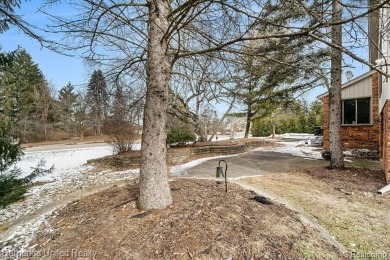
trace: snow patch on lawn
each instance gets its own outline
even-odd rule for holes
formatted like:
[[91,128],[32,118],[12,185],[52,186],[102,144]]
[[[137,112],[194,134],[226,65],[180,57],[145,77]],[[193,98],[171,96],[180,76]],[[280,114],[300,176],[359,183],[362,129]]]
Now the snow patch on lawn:
[[[259,151],[269,151],[288,154],[314,160],[319,159],[323,159],[320,152],[318,147],[312,147],[307,144],[307,141],[295,141],[293,142],[277,142],[277,144],[281,144],[283,146],[267,147],[261,147],[254,150]],[[303,140],[307,140],[306,138]]]
[[48,181],[53,181],[63,179],[67,177],[67,172],[72,171],[81,167],[88,162],[86,161],[88,160],[114,154],[111,146],[105,146],[103,147],[86,148],[57,150],[34,152],[30,152],[27,150],[22,158],[16,165],[16,167],[20,168],[25,176],[26,175],[31,172],[31,168],[36,167],[39,161],[43,159],[46,163],[47,168],[54,166],[53,172],[37,178],[35,181],[39,181],[43,182]]
[[301,133],[284,133],[286,134],[276,135],[275,136],[276,138],[280,138],[293,139],[298,139],[307,140],[313,138],[314,136],[313,134]]
[[201,159],[194,160],[190,162],[179,165],[174,166],[170,167],[170,173],[175,176],[180,176],[185,175],[187,174],[187,170],[196,166],[206,161],[220,158],[224,158],[237,156],[240,154],[237,154],[233,155],[227,155],[211,157],[199,158]]
[[100,147],[68,149],[62,150],[26,152],[16,165],[26,174],[31,171],[31,167],[35,167],[40,160],[45,159],[47,168],[54,165],[54,169],[52,173],[40,177],[35,180],[36,186],[31,187],[25,195],[25,199],[10,205],[4,209],[0,209],[0,224],[11,223],[18,218],[30,215],[31,219],[28,222],[22,221],[20,225],[16,226],[12,233],[0,236],[0,242],[9,241],[2,245],[0,255],[10,259],[18,259],[17,254],[21,254],[27,250],[27,246],[34,236],[40,226],[45,220],[45,215],[37,216],[31,215],[34,211],[62,198],[71,193],[92,187],[112,183],[118,181],[135,179],[139,169],[120,171],[106,170],[102,171],[86,164],[87,160],[101,157],[113,154],[112,147],[108,146]]
[[31,172],[31,167],[35,167],[42,158],[46,161],[46,167],[50,167],[54,164],[54,169],[51,173],[38,177],[34,181],[37,185],[30,188],[26,194],[24,200],[10,205],[4,209],[1,209],[0,220],[0,224],[14,220],[20,217],[31,213],[37,209],[61,198],[70,193],[88,188],[121,180],[131,179],[135,178],[134,173],[140,172],[138,170],[126,171],[114,171],[110,170],[104,171],[99,171],[92,166],[86,165],[87,160],[106,156],[112,154],[112,147],[108,146],[104,147],[85,148],[75,149],[70,149],[54,151],[26,152],[16,166],[21,169],[25,175]]

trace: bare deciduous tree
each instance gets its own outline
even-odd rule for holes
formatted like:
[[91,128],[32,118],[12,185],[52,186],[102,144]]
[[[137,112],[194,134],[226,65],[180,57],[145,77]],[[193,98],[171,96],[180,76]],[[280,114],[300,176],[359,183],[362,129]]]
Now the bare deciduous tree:
[[170,88],[171,90],[171,98],[168,112],[180,120],[193,126],[195,132],[199,137],[199,141],[207,141],[205,130],[205,117],[210,108],[214,107],[218,104],[224,104],[225,106],[220,105],[221,109],[226,109],[223,114],[229,113],[234,106],[235,102],[235,90],[236,86],[230,71],[233,67],[226,64],[226,59],[219,57],[213,57],[209,55],[198,57],[189,57],[177,61],[174,68],[178,69],[172,73]]
[[85,131],[87,129],[89,116],[88,115],[88,107],[87,103],[86,94],[83,92],[78,92],[77,95],[77,99],[74,106],[74,113],[76,129],[80,136],[80,139],[83,140]]
[[34,86],[34,95],[33,93],[34,101],[34,105],[39,116],[40,122],[41,127],[43,128],[44,135],[46,142],[48,139],[48,122],[49,110],[53,103],[54,97],[53,99],[54,93],[53,87],[49,85],[45,82],[44,84],[41,84]]
[[[339,21],[331,21],[328,10],[330,0],[300,1],[240,0],[218,1],[209,0],[205,1],[164,0],[142,1],[116,1],[72,0],[68,2],[81,11],[75,18],[53,17],[57,22],[52,31],[65,33],[70,38],[61,42],[64,49],[84,51],[87,61],[96,61],[118,75],[126,74],[137,79],[146,79],[147,90],[143,124],[141,175],[139,207],[143,209],[162,208],[167,207],[172,201],[167,175],[165,139],[166,139],[166,112],[169,100],[169,83],[173,66],[179,59],[192,56],[200,56],[214,52],[225,53],[241,53],[249,41],[274,38],[297,37],[310,37],[331,47],[340,50],[362,63],[376,67],[341,45],[341,42],[330,42],[326,32],[330,27],[347,23],[364,17],[375,8],[379,8],[382,4],[359,12]],[[268,34],[252,34],[258,24],[281,27],[285,30]],[[286,15],[290,17],[288,25],[279,25],[274,21],[275,15],[281,10],[290,10]],[[305,19],[300,20],[303,12]]]

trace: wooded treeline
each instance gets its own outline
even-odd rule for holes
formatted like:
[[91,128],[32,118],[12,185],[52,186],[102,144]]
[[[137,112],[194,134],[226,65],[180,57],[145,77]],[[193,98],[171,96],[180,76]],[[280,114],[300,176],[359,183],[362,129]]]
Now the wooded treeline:
[[124,125],[130,122],[135,125],[140,119],[143,99],[132,93],[124,91],[120,85],[116,84],[115,88],[109,86],[101,70],[95,70],[92,74],[87,86],[83,88],[76,88],[70,82],[57,91],[52,84],[48,82],[42,72],[29,54],[24,50],[19,50],[13,53],[13,58],[0,72],[0,122],[1,132],[23,143],[65,139],[78,137],[82,139],[86,135],[100,135],[104,133],[109,134],[113,133],[113,125],[121,127],[120,122]]
[[276,111],[264,117],[254,119],[251,131],[252,135],[256,137],[272,136],[276,134],[293,133],[303,133],[314,134],[317,127],[322,128],[323,118],[323,111],[322,102],[317,100],[308,105],[305,101],[299,100],[280,108]]

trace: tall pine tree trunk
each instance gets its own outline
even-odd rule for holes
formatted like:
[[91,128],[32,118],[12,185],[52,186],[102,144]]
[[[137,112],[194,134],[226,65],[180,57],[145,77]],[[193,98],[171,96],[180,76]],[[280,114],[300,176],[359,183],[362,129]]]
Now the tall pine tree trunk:
[[[344,168],[343,154],[342,150],[341,133],[341,98],[342,58],[342,52],[335,48],[332,49],[331,66],[331,86],[329,90],[329,109],[330,113],[329,124],[329,136],[331,157],[330,166],[337,169]],[[342,46],[342,25],[332,25],[332,43],[337,45]],[[333,22],[339,22],[342,18],[342,7],[339,0],[333,0],[332,6],[333,10],[332,18]]]
[[140,191],[140,195],[138,201],[138,207],[144,210],[160,208],[164,208],[168,206],[172,203],[172,197],[168,181],[166,159],[166,125],[167,117],[166,113],[168,105],[168,85],[171,69],[170,61],[167,52],[168,43],[165,34],[169,26],[168,18],[169,12],[169,2],[164,0],[149,1],[149,32],[148,49],[147,72],[147,88],[146,101],[144,113],[141,158]]

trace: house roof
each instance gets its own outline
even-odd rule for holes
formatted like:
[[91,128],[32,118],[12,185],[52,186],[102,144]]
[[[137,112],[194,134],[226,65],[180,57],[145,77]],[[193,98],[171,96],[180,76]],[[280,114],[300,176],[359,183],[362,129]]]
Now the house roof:
[[[372,70],[355,78],[345,83],[340,87],[343,89],[344,89],[348,87],[352,86],[356,83],[368,77],[369,77],[375,73],[377,72],[374,70]],[[321,94],[316,97],[317,99],[321,99],[329,94],[329,92],[324,92],[326,93]]]

